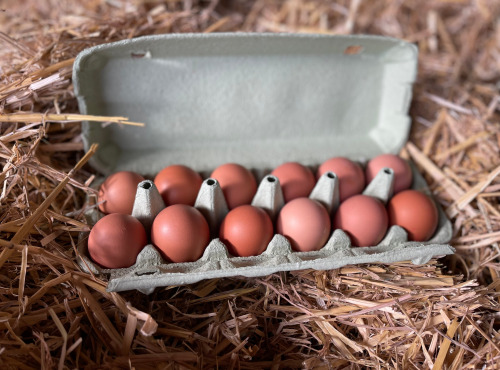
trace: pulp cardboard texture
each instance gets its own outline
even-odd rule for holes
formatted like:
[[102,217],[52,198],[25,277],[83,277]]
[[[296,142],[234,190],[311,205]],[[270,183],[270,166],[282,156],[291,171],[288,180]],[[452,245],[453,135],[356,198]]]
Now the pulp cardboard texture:
[[[125,116],[132,120],[147,123],[145,128],[110,126],[105,127],[92,123],[83,123],[83,139],[86,146],[96,142],[101,145],[91,164],[105,175],[122,169],[152,176],[169,164],[185,164],[205,174],[225,162],[235,162],[251,168],[261,183],[252,204],[263,207],[274,220],[284,202],[278,179],[265,174],[283,162],[294,161],[314,167],[333,156],[344,156],[363,162],[381,153],[397,153],[406,141],[410,126],[407,113],[416,72],[417,52],[414,46],[399,40],[370,36],[339,36],[272,34],[177,34],[144,37],[91,48],[83,51],[76,59],[73,77],[81,113],[85,114]],[[232,257],[216,235],[227,208],[220,186],[215,179],[206,179],[202,185],[195,206],[207,217],[213,238],[201,259],[191,263],[166,263],[152,245],[147,245],[139,255],[135,265],[125,269],[105,270],[93,263],[88,256],[85,235],[80,242],[80,264],[85,270],[110,274],[109,291],[136,289],[148,294],[158,286],[193,283],[205,279],[232,276],[263,276],[274,272],[304,269],[333,269],[349,264],[411,260],[415,263],[424,263],[432,257],[453,253],[454,249],[445,244],[451,239],[451,225],[441,209],[438,229],[432,239],[427,243],[408,242],[406,232],[398,226],[392,227],[378,247],[351,248],[349,238],[340,230],[335,230],[326,245],[318,252],[293,252],[287,239],[276,234],[264,254],[254,257]],[[152,181],[139,184],[133,214],[149,229],[154,216],[165,206]],[[334,173],[328,173],[319,179],[310,197],[319,201],[333,214],[338,204],[338,182]],[[374,196],[385,202],[392,193],[393,171],[385,168],[365,190],[365,194]],[[424,180],[414,168],[413,188],[429,192]],[[96,212],[88,217],[94,224],[99,216]]]
[[[407,113],[416,72],[417,48],[411,44],[393,39],[369,36],[348,36],[336,37],[315,35],[264,34],[177,34],[146,37],[97,46],[83,51],[77,58],[74,69],[75,89],[82,113],[125,116],[133,121],[146,122],[146,128],[110,125],[105,128],[93,123],[84,125],[84,142],[87,147],[92,143],[101,143],[98,153],[91,160],[94,167],[106,174],[123,169],[153,175],[169,163],[182,163],[201,171],[209,171],[228,161],[254,168],[273,168],[287,161],[298,161],[306,165],[316,165],[333,155],[341,155],[356,159],[367,159],[382,153],[397,153],[407,140],[410,123]],[[347,54],[356,45],[359,54]]]

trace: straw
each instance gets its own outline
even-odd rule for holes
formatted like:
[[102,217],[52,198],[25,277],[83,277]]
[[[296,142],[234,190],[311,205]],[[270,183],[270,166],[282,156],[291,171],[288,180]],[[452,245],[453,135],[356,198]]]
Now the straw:
[[[497,323],[500,298],[500,209],[500,108],[499,28],[500,6],[496,0],[467,1],[433,0],[414,1],[300,0],[235,2],[186,0],[61,2],[27,0],[22,2],[8,1],[0,8],[0,281],[0,367],[5,368],[191,368],[366,368],[429,369],[496,368],[500,352],[500,336]],[[452,220],[456,255],[417,265],[408,262],[351,266],[329,271],[306,270],[260,277],[212,280],[190,285],[158,288],[149,297],[138,292],[107,293],[107,276],[82,273],[75,260],[79,234],[90,229],[85,217],[97,192],[92,187],[100,175],[86,163],[96,148],[84,154],[80,122],[85,121],[92,125],[119,124],[125,130],[144,125],[121,117],[79,115],[71,78],[75,56],[86,47],[144,35],[181,32],[235,32],[302,32],[328,34],[377,34],[400,38],[418,44],[419,68],[411,109],[412,132],[401,154],[411,159],[425,176],[436,199]],[[363,52],[353,45],[345,53],[355,54]]]

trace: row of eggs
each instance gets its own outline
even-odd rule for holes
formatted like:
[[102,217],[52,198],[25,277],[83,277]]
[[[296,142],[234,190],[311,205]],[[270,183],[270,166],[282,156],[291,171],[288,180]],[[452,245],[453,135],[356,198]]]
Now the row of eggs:
[[[332,229],[343,229],[350,238],[353,246],[370,246],[379,244],[390,225],[399,225],[406,229],[410,240],[425,241],[433,235],[438,223],[438,213],[434,202],[423,193],[408,189],[412,182],[412,173],[409,164],[397,155],[384,154],[369,161],[364,171],[359,164],[342,157],[331,158],[319,166],[316,178],[309,168],[296,162],[288,162],[274,169],[271,174],[279,179],[285,202],[274,225],[265,210],[249,205],[257,189],[257,183],[251,172],[243,166],[232,163],[221,165],[213,171],[210,177],[218,180],[230,211],[223,220],[219,232],[219,237],[226,245],[233,256],[250,256],[262,254],[275,232],[287,237],[295,251],[311,251],[320,249],[326,242]],[[154,220],[150,237],[151,243],[157,247],[165,259],[172,262],[188,262],[198,260],[211,239],[207,221],[193,205],[203,180],[197,172],[183,165],[173,165],[165,168],[155,177],[154,182],[167,206]],[[99,207],[102,212],[108,214],[96,223],[89,236],[88,246],[90,255],[94,261],[106,268],[119,268],[133,265],[138,254],[148,242],[148,236],[141,223],[131,216],[137,184],[145,179],[133,172],[119,172],[108,177],[101,187],[99,193]],[[340,205],[331,219],[325,208],[317,201],[307,198],[319,177],[327,172],[335,172],[339,181]],[[386,166],[394,170],[394,194],[386,208],[382,202],[375,198],[361,194],[366,185]]]

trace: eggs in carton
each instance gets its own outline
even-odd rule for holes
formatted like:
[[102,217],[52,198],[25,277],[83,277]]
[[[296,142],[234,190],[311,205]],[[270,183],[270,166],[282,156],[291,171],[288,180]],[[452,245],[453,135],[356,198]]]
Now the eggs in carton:
[[[234,34],[186,34],[149,36],[91,48],[83,51],[75,60],[73,78],[81,114],[118,115],[146,123],[146,128],[125,128],[84,123],[82,136],[86,148],[96,141],[101,147],[91,161],[92,166],[103,173],[126,170],[152,176],[167,164],[184,164],[207,177],[220,163],[233,162],[252,169],[260,181],[256,195],[251,200],[252,205],[264,208],[274,220],[284,201],[277,177],[269,176],[270,170],[286,162],[298,162],[305,166],[315,167],[329,157],[342,156],[362,163],[383,153],[397,153],[406,141],[411,123],[407,113],[416,71],[417,54],[414,46],[401,40],[372,36],[342,36],[238,33]],[[333,231],[323,247],[316,251],[296,252],[286,237],[275,233],[264,252],[257,256],[233,257],[219,238],[213,238],[200,258],[194,262],[169,263],[155,247],[148,245],[140,252],[134,265],[123,269],[101,269],[88,258],[86,236],[82,236],[80,247],[82,268],[110,274],[109,291],[135,289],[149,293],[157,286],[192,283],[204,279],[228,276],[260,276],[279,271],[306,269],[333,269],[349,264],[410,260],[420,264],[433,257],[453,253],[453,248],[445,244],[451,239],[451,225],[440,209],[437,230],[428,242],[410,242],[403,227],[392,226],[376,246],[352,247],[349,235],[338,229]],[[202,184],[194,204],[207,221],[213,237],[228,210],[222,189],[216,179],[208,178]],[[138,186],[133,215],[149,228],[152,224],[151,215],[161,212],[163,199],[151,181]],[[339,201],[339,174],[326,174],[318,179],[308,198],[321,203],[331,215]],[[382,201],[389,199],[393,172],[377,171],[378,175],[363,192]],[[412,167],[413,179],[412,188],[430,193],[422,177]],[[95,224],[98,215],[92,214],[90,222]],[[357,53],[349,52],[355,44]]]

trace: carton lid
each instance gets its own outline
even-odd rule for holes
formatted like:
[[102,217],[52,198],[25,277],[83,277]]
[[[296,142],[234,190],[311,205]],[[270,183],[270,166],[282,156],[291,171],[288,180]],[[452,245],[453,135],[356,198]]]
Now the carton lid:
[[181,163],[200,171],[210,170],[225,162],[235,162],[254,168],[271,168],[287,161],[298,161],[307,165],[318,164],[333,156],[344,156],[360,160],[384,153],[397,153],[406,141],[410,127],[410,120],[407,114],[416,73],[417,49],[414,45],[395,39],[373,36],[330,36],[326,35],[233,33],[229,34],[172,34],[142,37],[94,47],[80,52],[74,64],[73,79],[82,114],[125,116],[131,120],[146,123],[144,128],[84,123],[83,140],[87,147],[96,142],[101,146],[91,164],[103,173],[125,169],[153,175],[168,164]]

